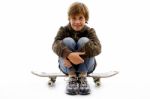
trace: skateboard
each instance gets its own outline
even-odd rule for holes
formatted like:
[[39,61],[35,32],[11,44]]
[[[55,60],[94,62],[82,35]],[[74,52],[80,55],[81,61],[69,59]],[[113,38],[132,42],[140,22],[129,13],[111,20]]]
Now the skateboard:
[[[67,77],[69,76],[62,73],[51,73],[43,72],[31,71],[31,73],[37,76],[42,77],[48,77],[49,78],[48,85],[53,86],[55,83],[57,77]],[[92,73],[87,75],[87,77],[89,77],[93,78],[93,80],[95,84],[97,87],[101,85],[101,81],[100,83],[101,78],[106,78],[111,77],[119,73],[118,71],[108,71],[110,72],[100,73]]]

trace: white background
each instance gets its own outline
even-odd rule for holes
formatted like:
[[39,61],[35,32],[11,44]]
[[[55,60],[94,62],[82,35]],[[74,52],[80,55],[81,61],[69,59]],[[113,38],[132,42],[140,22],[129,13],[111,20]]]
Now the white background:
[[90,12],[90,19],[88,25],[91,27],[95,28],[102,45],[102,54],[96,57],[98,62],[98,65],[95,72],[106,72],[112,70],[116,70],[120,72],[119,74],[111,78],[102,79],[102,87],[98,88],[95,87],[92,79],[88,78],[91,88],[93,94],[86,96],[76,95],[78,96],[69,96],[65,94],[66,79],[62,78],[58,78],[56,84],[55,88],[49,88],[47,85],[48,78],[42,78],[35,76],[30,73],[31,70],[45,71],[50,72],[60,72],[58,68],[57,57],[53,52],[51,48],[54,38],[60,26],[64,26],[68,23],[67,16],[67,11],[70,4],[77,0],[53,0],[55,1],[47,0],[1,0],[0,3],[0,99],[42,99],[63,98],[67,99],[74,98],[88,98],[95,99],[93,98],[108,99],[150,99],[150,79],[149,81],[150,69],[149,70],[150,62],[149,63],[150,56],[150,43],[150,35],[149,37],[150,29],[150,6],[149,0],[80,0],[85,3],[88,7]]

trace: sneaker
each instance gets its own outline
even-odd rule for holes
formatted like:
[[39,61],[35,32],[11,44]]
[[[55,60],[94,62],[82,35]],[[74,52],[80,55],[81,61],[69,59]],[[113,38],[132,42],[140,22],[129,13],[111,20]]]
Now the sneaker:
[[70,77],[66,87],[66,93],[70,95],[74,95],[78,94],[79,86],[78,82],[77,81],[77,77]]
[[87,81],[87,78],[85,77],[80,77],[78,81],[79,81],[79,94],[84,95],[90,94],[91,90],[90,91],[90,87]]

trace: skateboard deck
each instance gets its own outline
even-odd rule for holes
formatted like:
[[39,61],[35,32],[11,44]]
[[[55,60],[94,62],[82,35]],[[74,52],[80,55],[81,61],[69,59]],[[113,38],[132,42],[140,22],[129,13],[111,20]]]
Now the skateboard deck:
[[[48,83],[50,86],[53,86],[55,82],[57,77],[67,77],[69,76],[62,73],[51,73],[43,72],[31,71],[31,73],[37,76],[42,77],[48,77],[50,79]],[[96,86],[100,86],[100,80],[101,78],[105,78],[113,76],[119,73],[117,72],[119,71],[108,71],[110,72],[98,73],[92,73],[87,75],[87,77],[92,77],[94,82]]]
[[[51,73],[43,72],[31,71],[31,73],[37,76],[42,77],[66,77],[68,76],[62,73]],[[92,73],[87,75],[87,77],[94,77],[105,78],[113,76],[119,73],[117,72],[119,71],[108,71],[110,72],[100,73]]]

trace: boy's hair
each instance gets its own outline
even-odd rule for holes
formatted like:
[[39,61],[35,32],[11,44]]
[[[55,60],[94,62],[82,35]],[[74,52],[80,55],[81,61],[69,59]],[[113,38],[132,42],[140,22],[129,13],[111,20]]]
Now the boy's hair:
[[74,4],[73,2],[69,8],[68,13],[68,20],[70,16],[74,16],[80,14],[82,14],[85,18],[86,22],[86,24],[89,19],[89,12],[87,6],[85,4],[78,2],[74,2]]

